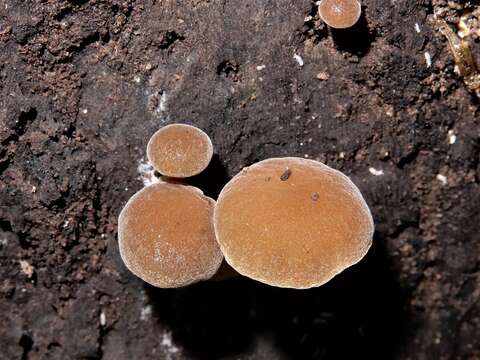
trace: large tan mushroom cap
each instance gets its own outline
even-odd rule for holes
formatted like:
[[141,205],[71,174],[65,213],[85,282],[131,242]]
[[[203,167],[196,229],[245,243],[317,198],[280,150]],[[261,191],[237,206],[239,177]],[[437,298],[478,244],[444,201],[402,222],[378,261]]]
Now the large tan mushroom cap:
[[341,29],[350,27],[354,25],[359,20],[361,13],[361,6],[358,0],[321,0],[319,7],[319,14],[323,21],[325,21],[330,27]]
[[319,162],[297,158],[277,158],[263,161],[244,169],[228,183],[219,196],[214,214],[215,231],[226,261],[241,274],[269,285],[299,289],[320,286],[348,267],[360,261],[371,246],[374,229],[373,220],[369,209],[357,187],[343,174]]
[[211,140],[205,132],[193,126],[182,124],[173,124],[162,128],[155,133],[150,140],[147,146],[147,157],[155,169],[163,175],[170,177],[184,178],[196,175],[203,171],[208,165],[211,160],[213,153],[213,148]]
[[120,254],[125,264],[129,270],[142,279],[152,285],[163,288],[182,287],[198,281],[208,279],[216,273],[222,262],[223,256],[216,241],[213,226],[213,215],[214,201],[202,194],[200,190],[193,187],[164,183],[158,183],[142,189],[129,200],[119,216],[118,233]]

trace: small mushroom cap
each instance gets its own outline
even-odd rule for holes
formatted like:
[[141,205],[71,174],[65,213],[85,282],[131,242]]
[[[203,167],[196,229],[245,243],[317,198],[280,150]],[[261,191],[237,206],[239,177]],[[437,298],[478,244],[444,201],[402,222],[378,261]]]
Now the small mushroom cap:
[[203,195],[201,191],[194,187],[165,183],[158,183],[144,188],[138,192],[129,200],[119,216],[118,235],[120,254],[125,264],[130,271],[151,285],[162,288],[170,288],[186,286],[192,283],[208,279],[216,273],[222,263],[223,257],[215,238],[213,223],[213,215],[214,201]]
[[147,156],[150,162],[157,171],[163,175],[170,177],[181,178],[191,177],[200,173],[207,167],[211,160],[213,153],[213,148],[212,143],[208,135],[200,129],[189,125],[181,124],[171,124],[160,129],[152,136],[147,146]]
[[316,161],[297,158],[275,158],[262,161],[243,170],[230,181],[221,192],[214,213],[214,222],[217,239],[227,262],[240,274],[273,286],[302,289],[320,286],[348,267],[360,261],[371,246],[374,229],[373,220],[369,209],[360,192],[350,179],[342,173]]
[[341,29],[350,27],[354,25],[359,20],[361,13],[361,3],[357,0],[321,0],[319,7],[319,14],[323,21],[333,28]]

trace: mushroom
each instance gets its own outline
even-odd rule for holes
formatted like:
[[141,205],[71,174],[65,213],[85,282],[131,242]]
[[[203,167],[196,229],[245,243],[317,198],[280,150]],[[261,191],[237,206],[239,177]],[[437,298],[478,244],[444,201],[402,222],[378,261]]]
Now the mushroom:
[[217,271],[222,263],[223,257],[215,238],[213,223],[213,210],[215,202],[206,196],[198,189],[194,187],[162,182],[145,187],[134,195],[127,203],[120,214],[118,225],[118,237],[120,254],[127,268],[134,274],[153,286],[164,288],[172,288],[186,286],[193,283],[211,278]]
[[219,196],[214,212],[214,221],[216,236],[226,260],[236,271],[245,276],[273,286],[302,289],[320,286],[345,269],[361,260],[370,248],[374,231],[373,220],[369,209],[359,190],[347,176],[317,161],[289,157],[265,160],[244,169],[227,184]]
[[351,27],[359,20],[361,13],[361,3],[357,0],[321,0],[319,6],[319,14],[323,21],[333,28],[342,29]]
[[193,176],[198,174],[206,168],[210,162],[213,154],[213,148],[211,140],[207,134],[198,128],[189,125],[181,124],[171,124],[160,129],[152,136],[147,146],[147,156],[150,162],[159,173],[165,176],[175,178],[184,178]]

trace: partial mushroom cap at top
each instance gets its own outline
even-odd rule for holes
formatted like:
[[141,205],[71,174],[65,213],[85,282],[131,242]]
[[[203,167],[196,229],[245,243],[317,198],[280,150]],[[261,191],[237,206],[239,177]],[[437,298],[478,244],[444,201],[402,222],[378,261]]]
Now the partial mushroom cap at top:
[[164,183],[158,183],[142,189],[129,200],[119,216],[118,235],[120,254],[125,264],[130,271],[151,285],[162,288],[180,287],[211,278],[217,271],[222,263],[223,257],[215,238],[213,223],[213,215],[214,201],[204,195],[195,187]]
[[198,174],[206,168],[210,162],[213,154],[213,148],[212,143],[208,135],[200,129],[189,125],[181,124],[173,124],[164,127],[157,131],[151,138],[147,146],[147,156],[150,162],[159,173],[168,177],[177,178],[184,178],[193,176]]
[[360,192],[350,179],[341,173],[319,162],[298,158],[277,158],[263,161],[244,169],[227,184],[220,194],[214,213],[214,220],[216,236],[226,260],[240,274],[273,286],[302,289],[320,286],[348,267],[360,261],[371,246],[374,229],[373,220],[369,209]]
[[341,29],[351,27],[359,20],[361,13],[361,3],[357,0],[321,0],[319,7],[319,14],[323,21],[333,28]]

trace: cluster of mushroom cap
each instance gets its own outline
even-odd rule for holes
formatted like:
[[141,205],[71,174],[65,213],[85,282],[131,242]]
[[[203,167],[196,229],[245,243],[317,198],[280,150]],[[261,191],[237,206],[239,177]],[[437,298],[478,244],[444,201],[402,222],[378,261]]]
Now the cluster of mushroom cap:
[[[134,274],[152,285],[163,288],[181,287],[203,280],[230,277],[232,268],[239,274],[272,286],[301,289],[311,288],[322,285],[347,268],[361,260],[371,246],[374,229],[371,213],[359,190],[347,176],[319,162],[300,158],[289,157],[267,159],[245,168],[228,182],[221,192],[216,202],[206,196],[198,188],[178,183],[162,182],[145,187],[128,201],[119,218],[118,233],[120,253],[125,264]],[[211,141],[203,131],[188,125],[173,124],[161,129],[149,141],[147,153],[149,160],[160,173],[168,176],[187,177],[195,175],[205,169],[214,153]]]

